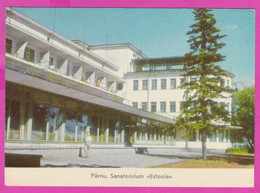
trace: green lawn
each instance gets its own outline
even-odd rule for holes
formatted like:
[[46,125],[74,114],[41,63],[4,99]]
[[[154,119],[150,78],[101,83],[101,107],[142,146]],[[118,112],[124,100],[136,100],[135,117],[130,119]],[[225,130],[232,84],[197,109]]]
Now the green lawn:
[[207,162],[202,159],[193,159],[175,163],[164,165],[158,166],[154,168],[254,168],[254,155],[249,154],[245,155],[244,155],[224,154],[226,155],[222,155],[210,157],[207,158]]

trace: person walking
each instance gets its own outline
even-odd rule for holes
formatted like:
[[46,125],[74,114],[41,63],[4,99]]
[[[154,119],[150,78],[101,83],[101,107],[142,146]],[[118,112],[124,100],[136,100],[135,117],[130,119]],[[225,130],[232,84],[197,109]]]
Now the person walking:
[[89,155],[90,149],[92,138],[89,131],[88,130],[87,135],[85,139],[85,143],[84,145],[85,155],[88,156]]

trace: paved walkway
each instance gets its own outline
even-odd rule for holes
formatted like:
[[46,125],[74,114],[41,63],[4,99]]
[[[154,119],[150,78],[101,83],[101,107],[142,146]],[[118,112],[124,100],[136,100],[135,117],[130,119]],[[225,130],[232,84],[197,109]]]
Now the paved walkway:
[[[177,162],[183,161],[188,159],[197,158],[201,158],[201,152],[190,152],[180,151],[180,149],[170,148],[164,148],[154,148],[148,149],[149,153],[145,155],[143,154],[136,154],[134,148],[92,148],[89,156],[87,158],[84,154],[84,151],[82,150],[83,157],[79,157],[79,148],[71,148],[49,149],[36,149],[32,150],[28,149],[6,149],[6,153],[36,154],[42,155],[41,164],[42,167],[90,167],[129,168],[144,168]],[[208,155],[214,155],[213,153]]]

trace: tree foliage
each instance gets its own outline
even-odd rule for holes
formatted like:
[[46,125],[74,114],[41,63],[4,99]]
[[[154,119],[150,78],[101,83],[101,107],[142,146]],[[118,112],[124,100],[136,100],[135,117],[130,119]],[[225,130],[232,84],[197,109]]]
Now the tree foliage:
[[215,63],[224,61],[225,57],[217,51],[226,45],[218,42],[226,35],[219,35],[220,30],[215,27],[216,21],[210,9],[196,9],[193,11],[195,23],[190,26],[191,30],[187,34],[189,38],[188,42],[190,46],[190,52],[185,55],[184,71],[185,83],[182,84],[181,88],[185,88],[184,101],[182,104],[183,113],[179,116],[186,118],[186,121],[191,123],[189,129],[199,130],[201,134],[202,146],[202,154],[205,161],[206,159],[206,135],[215,128],[212,124],[212,120],[222,119],[225,123],[229,121],[229,113],[225,110],[224,106],[219,104],[216,99],[227,97],[226,93],[231,92],[231,89],[223,86],[224,77],[228,76],[227,72],[221,69],[222,68]]
[[234,125],[241,126],[243,129],[237,131],[233,133],[231,140],[234,142],[243,142],[247,144],[250,148],[252,151],[254,148],[254,136],[255,116],[255,87],[248,87],[241,91],[238,91],[234,93],[233,98],[233,104],[232,121]]

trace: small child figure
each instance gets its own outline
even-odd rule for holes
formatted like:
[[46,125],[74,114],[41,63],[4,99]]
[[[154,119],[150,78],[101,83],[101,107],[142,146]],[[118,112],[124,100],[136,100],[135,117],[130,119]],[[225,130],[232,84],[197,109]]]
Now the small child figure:
[[90,151],[90,149],[92,138],[90,135],[90,132],[87,132],[87,136],[86,137],[84,146],[85,154],[88,155]]

